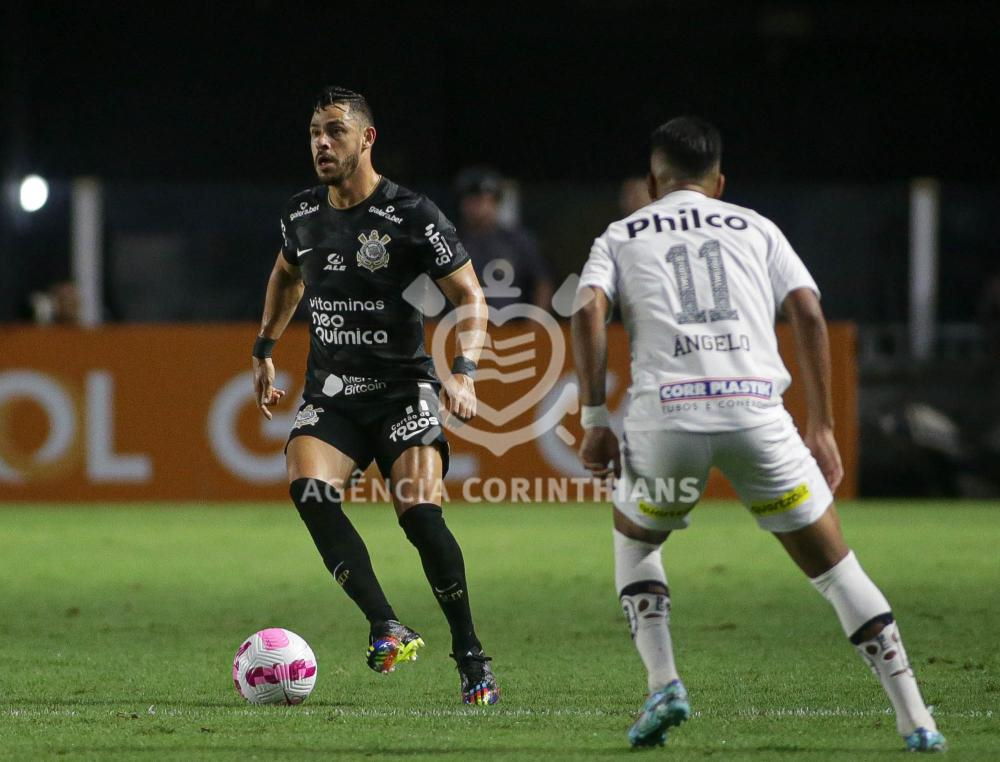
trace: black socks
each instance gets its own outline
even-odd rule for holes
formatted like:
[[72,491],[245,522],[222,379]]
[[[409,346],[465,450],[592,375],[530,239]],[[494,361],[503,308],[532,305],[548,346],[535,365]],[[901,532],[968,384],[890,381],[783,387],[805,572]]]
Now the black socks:
[[326,566],[334,578],[372,623],[397,618],[388,602],[374,573],[365,543],[342,510],[339,498],[332,486],[319,480],[303,478],[290,483],[289,492],[321,555]]
[[[331,486],[319,480],[304,478],[291,483],[289,492],[328,569],[338,583],[372,623],[397,619],[382,590],[373,570],[368,552],[364,542],[342,510],[339,498]],[[463,555],[457,541],[445,523],[439,506],[424,502],[407,510],[399,521],[408,539],[417,549],[427,578],[451,629],[453,649],[456,655],[480,650],[481,646],[476,636],[469,605]]]
[[426,576],[450,626],[454,653],[459,655],[471,650],[478,652],[481,648],[473,626],[468,597],[463,556],[457,541],[445,523],[439,506],[424,502],[405,511],[399,521],[409,541],[417,548]]

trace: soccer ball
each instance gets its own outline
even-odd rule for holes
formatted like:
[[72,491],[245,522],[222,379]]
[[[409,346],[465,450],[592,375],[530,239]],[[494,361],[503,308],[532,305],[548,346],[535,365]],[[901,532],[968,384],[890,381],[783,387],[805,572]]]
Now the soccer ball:
[[233,660],[232,676],[237,692],[252,704],[272,704],[279,703],[294,705],[303,702],[313,690],[317,674],[317,663],[312,650],[303,638],[291,631],[280,628],[268,628],[253,634],[239,647]]

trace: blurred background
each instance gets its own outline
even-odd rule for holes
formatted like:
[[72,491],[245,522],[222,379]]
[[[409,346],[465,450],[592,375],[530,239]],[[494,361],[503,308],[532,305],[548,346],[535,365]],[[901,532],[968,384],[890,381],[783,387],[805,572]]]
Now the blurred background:
[[[398,182],[426,193],[456,222],[480,269],[498,258],[513,263],[523,295],[545,308],[564,277],[579,270],[593,240],[611,221],[644,204],[647,137],[652,128],[675,115],[694,112],[715,122],[724,133],[727,200],[756,209],[779,224],[819,281],[828,318],[855,324],[861,495],[997,496],[1000,492],[1000,260],[991,226],[1000,212],[993,109],[1000,16],[994,3],[870,2],[866,3],[597,1],[533,4],[530,13],[515,13],[509,3],[376,3],[369,7],[251,0],[240,4],[15,2],[0,9],[2,72],[0,99],[0,321],[8,338],[32,325],[97,328],[139,323],[208,323],[259,320],[264,285],[279,244],[278,215],[287,196],[313,183],[306,130],[316,90],[338,83],[366,93],[376,115],[375,167]],[[12,364],[0,345],[0,372]],[[45,333],[36,352],[46,355]]]

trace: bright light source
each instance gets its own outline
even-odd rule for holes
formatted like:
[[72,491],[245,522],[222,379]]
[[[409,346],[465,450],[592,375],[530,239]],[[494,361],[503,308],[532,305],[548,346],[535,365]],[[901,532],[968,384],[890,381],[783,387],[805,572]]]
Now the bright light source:
[[20,202],[22,209],[28,212],[34,212],[42,208],[47,201],[49,194],[49,189],[47,181],[43,178],[37,175],[28,175],[21,181],[19,196]]

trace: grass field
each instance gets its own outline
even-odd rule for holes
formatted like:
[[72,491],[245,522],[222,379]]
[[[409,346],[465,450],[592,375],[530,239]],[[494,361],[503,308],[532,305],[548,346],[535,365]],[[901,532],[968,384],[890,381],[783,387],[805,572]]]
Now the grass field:
[[[386,507],[351,508],[396,611],[429,643],[420,661],[382,678],[365,667],[366,623],[330,579],[292,508],[278,505],[143,505],[114,507],[0,506],[0,633],[4,644],[0,683],[0,758],[291,759],[397,756],[409,759],[625,758],[625,732],[645,690],[642,667],[630,644],[612,584],[609,517],[604,506],[449,507],[447,515],[466,552],[474,611],[505,693],[494,708],[462,707],[445,625],[422,577],[417,557]],[[648,758],[785,760],[870,759],[903,752],[878,684],[843,638],[833,613],[781,553],[779,546],[734,504],[710,504],[698,508],[692,530],[672,536],[664,553],[673,596],[673,630],[680,668],[696,715]],[[1000,623],[1000,505],[867,503],[842,506],[848,540],[896,609],[913,663],[957,759],[1000,759],[1000,661],[996,646]],[[316,652],[320,672],[315,693],[300,707],[251,707],[235,694],[229,677],[232,653],[246,635],[265,626],[284,626],[306,637]]]

